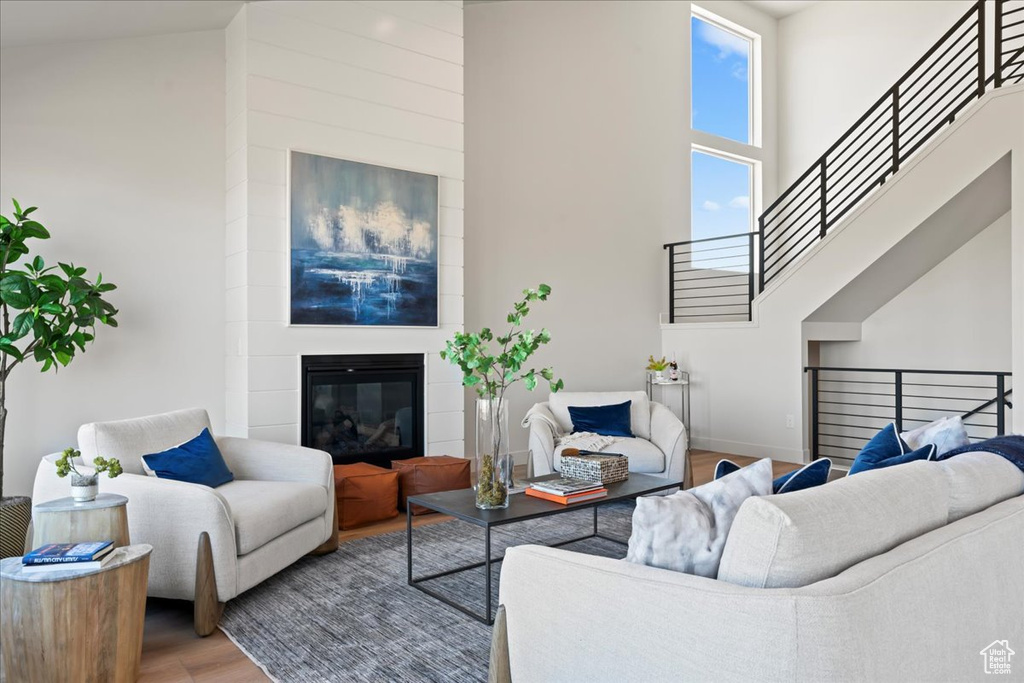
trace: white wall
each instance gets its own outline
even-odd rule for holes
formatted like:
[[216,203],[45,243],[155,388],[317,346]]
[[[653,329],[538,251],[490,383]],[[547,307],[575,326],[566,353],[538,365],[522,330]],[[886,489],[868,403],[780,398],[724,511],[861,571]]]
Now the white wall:
[[821,366],[1009,371],[1011,367],[1011,215],[1006,214],[866,319],[861,326],[861,342],[821,342],[820,347]]
[[[234,434],[290,443],[299,442],[300,362],[301,355],[410,352],[427,354],[427,402],[426,437],[428,454],[463,455],[463,394],[458,375],[437,356],[447,338],[463,324],[463,51],[461,2],[321,2],[292,0],[254,3],[243,8],[227,29],[226,188],[227,430]],[[288,326],[288,263],[286,187],[287,150],[292,149],[440,175],[440,328],[428,329],[293,327]]]
[[120,308],[119,329],[99,328],[95,344],[60,373],[43,375],[32,365],[17,368],[10,378],[4,494],[29,494],[39,457],[75,444],[78,425],[90,421],[123,418],[193,406],[207,407],[216,428],[223,426],[223,304],[218,292],[223,291],[223,110],[224,56],[223,31],[213,31],[143,38],[4,49],[0,54],[0,187],[4,215],[10,216],[10,198],[41,207],[36,215],[54,236],[39,249],[49,262],[74,261],[120,286],[109,298]]
[[[569,390],[642,389],[646,357],[660,352],[659,315],[667,307],[665,242],[687,238],[690,233],[689,2],[528,2],[508,1],[466,6],[466,276],[466,321],[468,329],[502,326],[506,313],[523,288],[545,282],[554,288],[550,301],[533,306],[527,326],[551,330],[553,342],[535,357],[537,366],[552,365]],[[767,74],[764,124],[766,184],[774,195],[774,21],[740,2],[707,2],[701,6],[761,33]],[[523,460],[528,436],[517,424],[531,404],[548,396],[544,385],[532,395],[519,387],[511,401],[512,449]],[[473,439],[472,411],[467,411],[467,437]]]
[[918,60],[972,4],[966,0],[888,0],[881,2],[832,0],[817,3],[778,22],[778,114],[779,170],[780,190],[784,188],[804,171]]

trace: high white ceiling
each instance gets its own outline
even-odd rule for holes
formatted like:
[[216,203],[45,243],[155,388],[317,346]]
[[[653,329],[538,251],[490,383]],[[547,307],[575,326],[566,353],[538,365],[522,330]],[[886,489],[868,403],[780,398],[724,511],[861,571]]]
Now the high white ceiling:
[[149,0],[144,2],[119,0],[0,0],[0,48],[116,38],[123,38],[224,28],[244,4],[244,0]]
[[816,4],[817,0],[746,0],[747,3],[777,19],[781,19],[791,15],[811,5]]

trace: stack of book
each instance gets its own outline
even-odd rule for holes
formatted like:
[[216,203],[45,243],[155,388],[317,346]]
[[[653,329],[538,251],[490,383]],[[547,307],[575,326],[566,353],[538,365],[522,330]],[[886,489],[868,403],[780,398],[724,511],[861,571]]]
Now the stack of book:
[[572,478],[561,478],[534,482],[525,491],[526,495],[540,498],[565,505],[597,499],[608,495],[608,491],[601,482]]
[[46,544],[33,550],[22,558],[23,571],[31,573],[74,569],[78,570],[99,569],[106,565],[114,556],[114,546],[112,541],[101,541],[99,542],[73,543],[54,543]]

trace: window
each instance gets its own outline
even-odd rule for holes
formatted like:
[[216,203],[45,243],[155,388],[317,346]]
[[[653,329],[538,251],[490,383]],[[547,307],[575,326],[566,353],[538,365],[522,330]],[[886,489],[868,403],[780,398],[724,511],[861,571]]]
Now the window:
[[[761,41],[757,35],[694,5],[691,20],[691,225],[690,240],[705,240],[748,233],[754,230],[759,201],[761,150],[759,146],[758,59]],[[730,240],[704,242],[693,247],[693,264],[699,267],[746,271],[749,263],[748,238],[741,237]],[[727,254],[735,254],[735,259],[723,258]]]
[[751,89],[750,67],[752,50],[752,40],[694,15],[691,19],[691,97],[691,124],[693,129],[747,144],[752,142]]

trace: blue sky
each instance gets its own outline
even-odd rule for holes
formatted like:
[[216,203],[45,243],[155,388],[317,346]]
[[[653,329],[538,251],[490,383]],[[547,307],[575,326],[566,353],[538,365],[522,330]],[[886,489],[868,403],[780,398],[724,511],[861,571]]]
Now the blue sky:
[[[749,144],[749,81],[750,45],[748,41],[693,16],[691,23],[692,57],[692,128]],[[692,240],[750,231],[750,166],[694,151],[692,155]]]

